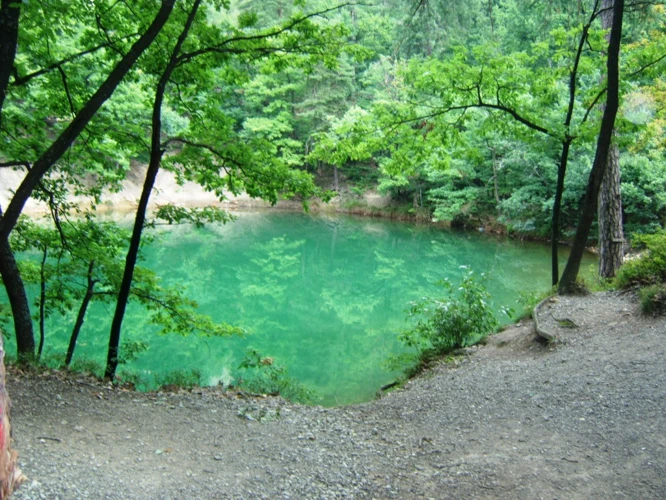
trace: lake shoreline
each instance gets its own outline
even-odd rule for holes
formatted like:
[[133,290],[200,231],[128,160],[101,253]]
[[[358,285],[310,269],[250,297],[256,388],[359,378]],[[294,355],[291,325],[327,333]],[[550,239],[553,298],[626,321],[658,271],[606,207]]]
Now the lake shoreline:
[[[342,184],[340,193],[327,203],[319,199],[313,199],[308,202],[310,209],[313,213],[335,213],[366,217],[383,218],[432,225],[436,227],[468,230],[504,236],[523,241],[548,242],[549,238],[534,234],[510,231],[508,227],[493,219],[472,221],[459,225],[439,221],[433,221],[430,213],[421,208],[415,208],[407,204],[396,204],[388,196],[380,194],[374,190],[369,190],[360,195],[353,194]],[[160,205],[173,204],[183,207],[196,208],[207,206],[216,206],[229,211],[240,210],[262,210],[267,209],[299,212],[303,210],[302,200],[281,199],[274,205],[262,200],[252,198],[247,195],[231,196],[226,201],[220,201],[213,193],[204,191],[198,184],[191,182],[179,183],[173,173],[161,169],[158,175],[149,205],[150,212]],[[133,164],[119,192],[105,193],[102,202],[96,208],[96,212],[107,217],[127,219],[127,215],[135,211],[141,192],[146,165]],[[20,183],[22,173],[4,169],[0,169],[0,206],[7,206],[13,189]],[[23,214],[35,217],[49,214],[48,206],[31,198],[26,205]],[[90,206],[90,199],[73,196],[69,201],[84,207]],[[568,245],[568,241],[564,240],[560,244]]]
[[576,322],[579,328],[562,330],[563,345],[547,346],[536,339],[531,321],[521,322],[489,338],[487,345],[473,348],[452,363],[440,363],[399,389],[374,402],[334,408],[300,406],[275,398],[254,397],[212,389],[142,394],[118,389],[80,377],[8,371],[8,389],[13,401],[12,425],[21,468],[29,479],[13,497],[19,500],[42,498],[80,499],[249,498],[443,498],[520,498],[572,496],[614,498],[658,498],[666,487],[666,445],[661,431],[666,425],[666,369],[664,365],[666,317],[648,318],[641,315],[635,296],[606,292],[578,298],[561,298],[553,306]]

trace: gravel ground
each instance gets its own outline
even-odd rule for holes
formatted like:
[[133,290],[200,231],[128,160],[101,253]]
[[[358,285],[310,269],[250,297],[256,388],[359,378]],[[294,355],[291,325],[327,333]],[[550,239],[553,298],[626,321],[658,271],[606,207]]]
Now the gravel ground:
[[[555,330],[562,343],[551,347],[536,341],[531,322],[516,325],[490,338],[485,347],[471,348],[453,363],[442,363],[399,390],[371,403],[331,409],[293,405],[276,398],[252,398],[210,390],[172,394],[141,394],[103,387],[84,378],[68,379],[54,373],[39,375],[10,372],[8,388],[13,399],[13,431],[22,469],[29,479],[15,495],[15,499],[177,499],[492,498],[642,499],[666,498],[666,318],[641,318],[633,297],[604,293],[578,298],[558,298],[541,309],[543,324]],[[564,318],[576,324],[566,328]]]

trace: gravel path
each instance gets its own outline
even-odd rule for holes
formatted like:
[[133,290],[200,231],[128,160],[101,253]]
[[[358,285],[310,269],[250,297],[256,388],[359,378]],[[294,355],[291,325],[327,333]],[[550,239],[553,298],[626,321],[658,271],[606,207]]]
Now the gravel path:
[[[57,374],[35,375],[9,374],[9,391],[14,400],[13,419],[15,444],[23,471],[30,478],[15,495],[15,499],[192,499],[477,498],[530,498],[639,499],[666,498],[666,318],[642,318],[632,297],[603,293],[581,298],[561,298],[542,308],[543,321],[551,321],[563,343],[552,348],[535,341],[531,323],[514,326],[491,338],[485,347],[471,349],[454,363],[442,364],[380,400],[356,406],[329,409],[293,405],[275,398],[258,399],[220,393],[213,390],[174,394],[137,394],[95,385],[86,380],[62,380]],[[578,327],[566,328],[555,320],[571,319]]]

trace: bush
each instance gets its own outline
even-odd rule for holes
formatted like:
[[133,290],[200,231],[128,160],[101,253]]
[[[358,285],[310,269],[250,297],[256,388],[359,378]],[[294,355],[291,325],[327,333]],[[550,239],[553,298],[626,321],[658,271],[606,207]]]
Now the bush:
[[157,385],[163,389],[179,388],[190,389],[202,386],[202,376],[199,370],[194,369],[192,370],[175,370],[157,378]]
[[615,281],[616,286],[620,288],[624,288],[637,285],[641,286],[661,283],[666,281],[666,230],[662,230],[656,233],[648,235],[635,235],[633,239],[634,244],[640,248],[644,248],[645,252],[639,257],[624,264],[619,271]]
[[639,292],[639,296],[643,313],[649,315],[655,316],[663,314],[666,314],[666,285],[662,284],[660,285],[654,285],[643,288]]
[[280,395],[288,400],[303,403],[310,403],[314,401],[315,393],[293,378],[289,377],[286,367],[275,364],[274,359],[270,357],[265,357],[255,349],[249,349],[239,367],[247,374],[238,385],[242,388],[251,392],[275,395]]
[[[440,282],[447,294],[443,299],[426,298],[412,304],[409,315],[418,318],[415,327],[401,334],[400,339],[406,346],[416,348],[416,360],[421,367],[439,356],[445,355],[455,349],[471,345],[479,341],[499,327],[499,321],[490,305],[491,299],[484,285],[485,275],[478,279],[470,270],[463,278],[459,286],[455,286],[447,279]],[[511,310],[503,309],[503,313],[509,314]]]

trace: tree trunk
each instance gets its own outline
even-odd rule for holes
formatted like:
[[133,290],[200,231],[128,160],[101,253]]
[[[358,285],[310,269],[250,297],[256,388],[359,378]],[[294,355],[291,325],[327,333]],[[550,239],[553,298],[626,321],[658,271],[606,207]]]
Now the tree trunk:
[[599,195],[599,277],[607,279],[615,277],[623,261],[623,254],[624,238],[622,222],[622,203],[620,187],[619,149],[616,144],[612,144],[608,156],[608,160]]
[[551,250],[551,268],[552,286],[558,285],[559,277],[559,248],[560,230],[561,204],[564,188],[564,182],[567,168],[570,146],[573,139],[568,137],[563,141],[560,162],[558,169],[558,174],[556,190],[553,208],[552,221]]
[[14,62],[17,46],[21,1],[19,0],[2,0],[0,6],[0,119],[2,115],[2,110],[11,74],[14,67]]
[[334,192],[339,192],[339,176],[338,169],[337,165],[333,165],[334,188]]
[[18,467],[18,454],[11,446],[10,411],[11,404],[6,388],[5,378],[6,379],[4,360],[4,351],[2,335],[0,333],[0,500],[8,499],[15,490],[25,479],[21,471]]
[[8,297],[12,311],[16,335],[17,347],[17,357],[20,362],[33,360],[35,355],[35,344],[33,330],[33,325],[30,313],[30,309],[25,287],[12,250],[7,238],[0,238],[0,271]]
[[[606,172],[603,179],[599,196],[599,217],[598,221],[599,231],[599,276],[604,279],[614,278],[623,262],[623,246],[624,240],[622,220],[622,203],[620,185],[619,149],[616,144],[612,144],[606,167]],[[612,28],[613,14],[613,0],[603,0],[602,9],[606,9],[602,14],[602,29],[608,29]]]
[[192,25],[202,0],[195,0],[190,11],[184,27],[174,47],[167,65],[158,83],[154,100],[151,127],[151,152],[149,164],[137,210],[124,270],[123,276],[119,290],[116,308],[111,326],[105,373],[105,377],[113,381],[119,362],[118,358],[122,325],[131,288],[141,240],[141,236],[145,221],[148,204],[160,166],[163,153],[161,138],[162,125],[161,112],[166,87],[173,71],[177,67],[179,53]]
[[71,362],[78,338],[82,325],[83,325],[88,306],[93,296],[96,282],[93,278],[94,260],[91,260],[89,264],[87,279],[87,286],[86,293],[81,304],[74,327],[73,328],[67,352],[66,354],[65,365],[69,366]]
[[594,17],[592,16],[583,28],[578,44],[578,48],[576,54],[573,66],[569,76],[569,100],[566,117],[564,123],[565,136],[562,140],[562,151],[558,168],[558,176],[552,218],[551,257],[551,262],[552,284],[554,286],[558,283],[559,277],[559,258],[558,254],[560,231],[561,202],[564,189],[564,184],[571,144],[574,138],[571,134],[571,125],[575,104],[575,99],[577,87],[577,78],[580,61]]
[[612,140],[614,124],[619,104],[619,56],[624,6],[624,0],[616,0],[613,10],[613,20],[608,51],[607,68],[608,81],[607,86],[607,98],[598,139],[595,157],[588,184],[576,233],[570,255],[558,288],[558,293],[563,294],[576,293],[576,280],[591,226],[596,214],[597,202],[606,167]]
[[494,193],[494,197],[496,204],[496,211],[498,215],[500,215],[500,201],[499,192],[498,175],[498,171],[496,151],[494,147],[491,149],[492,161],[493,175]]
[[45,323],[46,291],[46,283],[45,268],[48,255],[48,250],[46,246],[43,250],[42,259],[40,269],[40,287],[39,310],[39,344],[37,352],[37,360],[41,359],[45,338]]

